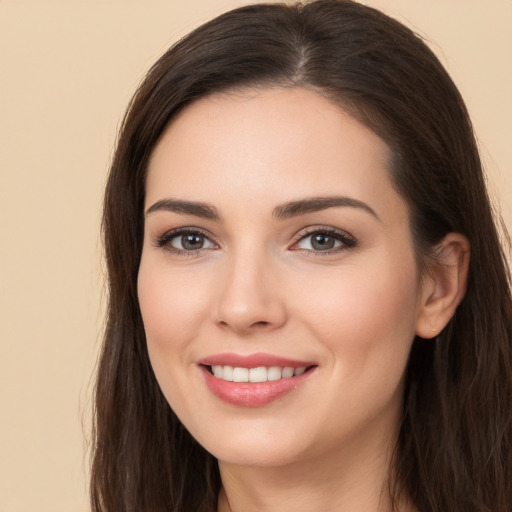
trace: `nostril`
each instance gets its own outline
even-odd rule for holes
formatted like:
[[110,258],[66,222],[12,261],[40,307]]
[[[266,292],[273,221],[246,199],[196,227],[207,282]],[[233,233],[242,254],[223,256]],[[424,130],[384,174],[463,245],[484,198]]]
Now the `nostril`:
[[267,321],[257,321],[252,324],[251,327],[264,327],[271,324]]

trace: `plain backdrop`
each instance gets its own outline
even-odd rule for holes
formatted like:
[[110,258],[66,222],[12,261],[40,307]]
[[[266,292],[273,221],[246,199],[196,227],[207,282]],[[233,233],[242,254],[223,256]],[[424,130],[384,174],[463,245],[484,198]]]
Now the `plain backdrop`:
[[[229,0],[0,0],[0,423],[0,512],[87,512],[87,437],[90,424],[91,380],[101,338],[104,297],[99,228],[102,192],[120,118],[133,91],[149,66],[171,43],[199,24],[225,10],[248,2]],[[512,227],[512,30],[512,0],[368,0],[368,4],[383,9],[426,36],[459,87],[468,104],[488,172],[492,196],[499,200],[507,224]]]

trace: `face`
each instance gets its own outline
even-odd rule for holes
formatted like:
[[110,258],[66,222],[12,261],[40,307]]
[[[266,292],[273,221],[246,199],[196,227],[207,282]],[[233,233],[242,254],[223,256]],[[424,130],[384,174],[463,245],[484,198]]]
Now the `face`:
[[323,97],[307,90],[274,88],[244,93],[215,95],[194,102],[173,120],[154,150],[148,171],[144,244],[138,280],[138,291],[150,358],[157,379],[168,402],[188,430],[207,450],[226,463],[276,466],[336,453],[355,446],[381,444],[396,432],[401,410],[404,371],[415,331],[421,303],[421,287],[412,246],[407,205],[390,182],[388,148],[380,138]]

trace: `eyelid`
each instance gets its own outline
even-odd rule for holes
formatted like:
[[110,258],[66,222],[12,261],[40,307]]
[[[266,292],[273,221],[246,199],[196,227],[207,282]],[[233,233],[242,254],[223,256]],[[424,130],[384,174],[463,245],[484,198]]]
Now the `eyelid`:
[[176,228],[165,231],[163,234],[157,236],[154,241],[154,245],[173,254],[186,256],[189,255],[196,255],[202,251],[214,250],[214,248],[203,248],[192,250],[180,249],[176,248],[169,244],[172,239],[181,236],[189,234],[195,234],[200,235],[207,239],[212,244],[218,248],[219,245],[213,236],[208,232],[201,228],[192,226],[183,226],[185,227]]
[[[289,250],[302,251],[319,256],[324,255],[331,255],[357,246],[358,242],[356,238],[348,232],[331,226],[309,226],[300,231],[294,238],[294,241]],[[308,249],[298,248],[292,248],[295,246],[302,240],[315,234],[327,234],[332,237],[341,242],[341,246],[323,251],[316,251]]]
[[[301,251],[318,256],[335,254],[357,246],[358,242],[356,238],[348,232],[331,226],[325,226],[317,225],[304,228],[294,236],[294,241],[288,250],[297,251]],[[169,229],[154,239],[154,245],[173,254],[182,256],[192,255],[196,255],[201,252],[215,250],[219,248],[219,244],[211,233],[201,228],[193,226],[184,226],[177,228]],[[300,241],[315,234],[325,234],[334,238],[342,244],[337,247],[323,251],[296,247]],[[171,239],[188,234],[197,234],[202,236],[216,247],[210,248],[202,248],[190,250],[176,248],[169,244]]]

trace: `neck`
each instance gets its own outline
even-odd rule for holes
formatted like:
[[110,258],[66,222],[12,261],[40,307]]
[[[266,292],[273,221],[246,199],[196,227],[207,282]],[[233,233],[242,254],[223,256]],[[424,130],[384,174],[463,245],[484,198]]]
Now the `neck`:
[[[382,437],[376,436],[372,441],[367,435],[359,436],[361,440],[353,439],[348,448],[333,451],[280,466],[266,467],[242,466],[219,462],[219,467],[223,485],[219,497],[218,512],[295,512],[300,509],[310,512],[340,511],[361,512],[392,512],[392,507],[388,487],[391,453],[395,443],[395,436],[389,436],[384,444]],[[401,512],[412,512],[413,508],[403,505],[397,509]]]

